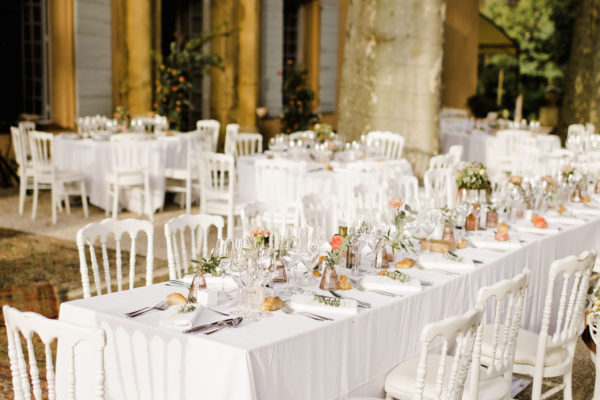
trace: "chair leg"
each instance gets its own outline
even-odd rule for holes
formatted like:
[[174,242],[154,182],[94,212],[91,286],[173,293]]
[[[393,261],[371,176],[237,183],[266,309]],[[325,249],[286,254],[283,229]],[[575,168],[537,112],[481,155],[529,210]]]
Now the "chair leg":
[[190,176],[186,181],[186,195],[185,193],[186,199],[186,212],[187,214],[191,214],[192,194],[192,184]]
[[149,177],[147,176],[146,176],[144,182],[144,191],[145,205],[147,213],[151,221],[153,221],[153,214],[152,199],[152,195],[150,189],[149,181]]
[[540,400],[542,392],[543,377],[540,373],[540,377],[536,376],[537,374],[533,376],[532,387],[532,392],[531,399],[534,400]]
[[114,184],[113,187],[114,187],[113,196],[112,216],[113,219],[117,219],[118,214],[119,198],[119,188],[118,184]]
[[572,368],[571,370],[563,376],[563,382],[565,386],[563,390],[563,396],[564,400],[571,400],[573,399],[572,394]]
[[84,217],[88,219],[89,214],[88,209],[87,198],[85,184],[84,180],[82,179],[80,183],[80,188]]
[[108,217],[109,215],[110,202],[111,190],[111,185],[109,181],[107,181],[106,195],[105,208],[105,216]]
[[56,187],[56,182],[53,182],[51,186],[51,200],[52,214],[52,218],[53,224],[57,224],[57,207],[58,199]]
[[229,238],[233,238],[234,232],[234,218],[235,218],[232,212],[230,212],[227,217],[227,237]]
[[595,384],[593,398],[592,400],[600,400],[600,354],[598,354],[595,358]]
[[69,196],[65,188],[65,184],[64,182],[60,185],[62,186],[64,202],[65,202],[65,207],[68,215],[69,214],[70,216],[70,205]]
[[34,190],[33,197],[32,216],[32,220],[35,220],[36,216],[38,200],[39,189],[39,185],[37,179],[34,178]]
[[28,177],[24,175],[20,177],[19,198],[19,215],[23,215],[24,210],[24,206],[26,195],[27,183]]

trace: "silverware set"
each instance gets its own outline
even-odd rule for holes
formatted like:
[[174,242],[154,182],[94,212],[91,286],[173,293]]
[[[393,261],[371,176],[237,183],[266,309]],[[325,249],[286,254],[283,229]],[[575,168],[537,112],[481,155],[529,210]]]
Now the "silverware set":
[[233,318],[229,318],[224,320],[218,321],[211,323],[202,325],[185,330],[181,333],[189,334],[204,331],[204,335],[209,335],[217,332],[225,328],[230,327],[235,328],[239,326],[244,319],[241,317],[237,317]]
[[357,302],[358,306],[365,308],[371,308],[371,304],[367,302],[359,300],[355,298],[343,296],[336,292],[332,290],[328,291],[334,296],[337,298],[341,299],[345,299],[354,300]]
[[312,313],[306,312],[297,312],[293,310],[291,306],[284,302],[282,308],[281,306],[281,310],[287,314],[295,314],[300,315],[319,321],[333,321],[333,319],[327,317]]
[[170,307],[169,306],[165,301],[161,301],[154,306],[149,307],[145,307],[125,314],[127,317],[132,318],[139,316],[146,313],[150,311],[157,310],[161,311],[165,310]]

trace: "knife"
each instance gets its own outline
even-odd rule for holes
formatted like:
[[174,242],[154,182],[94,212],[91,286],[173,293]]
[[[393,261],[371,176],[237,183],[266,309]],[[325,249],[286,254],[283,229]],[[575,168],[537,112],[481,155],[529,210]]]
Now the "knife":
[[207,324],[202,325],[195,327],[183,331],[181,332],[187,334],[191,333],[194,333],[214,327],[231,324],[237,318],[227,318],[229,319],[222,320]]

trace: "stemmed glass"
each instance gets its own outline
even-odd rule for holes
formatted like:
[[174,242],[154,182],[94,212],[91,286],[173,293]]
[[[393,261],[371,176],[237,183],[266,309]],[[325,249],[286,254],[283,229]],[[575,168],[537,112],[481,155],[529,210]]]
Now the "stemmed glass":
[[231,266],[231,260],[233,247],[232,240],[228,238],[218,238],[215,247],[215,255],[222,258],[221,262],[218,269],[222,276],[221,281],[221,286],[219,290],[219,294],[226,295],[224,289],[224,284],[225,278],[224,273],[226,273]]
[[306,284],[305,288],[305,292],[310,293],[312,290],[313,276],[312,271],[314,267],[318,262],[320,256],[319,249],[320,251],[320,246],[318,241],[313,239],[309,239],[306,243],[304,250],[301,257],[302,262],[305,266],[307,270]]

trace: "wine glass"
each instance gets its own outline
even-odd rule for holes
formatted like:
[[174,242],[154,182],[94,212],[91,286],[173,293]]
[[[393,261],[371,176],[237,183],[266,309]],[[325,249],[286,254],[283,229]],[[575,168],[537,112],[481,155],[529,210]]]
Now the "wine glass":
[[302,263],[306,266],[307,272],[305,291],[310,294],[311,288],[313,281],[313,269],[318,262],[320,255],[320,246],[317,240],[312,239],[307,242],[301,257],[302,259]]
[[219,290],[219,294],[225,294],[224,289],[224,282],[225,278],[224,274],[230,269],[233,246],[232,240],[228,238],[218,238],[215,247],[215,256],[222,258],[218,268],[221,276],[221,285]]

